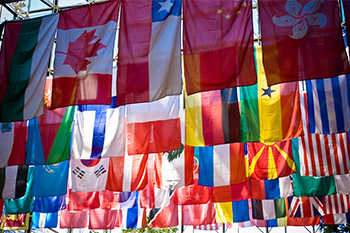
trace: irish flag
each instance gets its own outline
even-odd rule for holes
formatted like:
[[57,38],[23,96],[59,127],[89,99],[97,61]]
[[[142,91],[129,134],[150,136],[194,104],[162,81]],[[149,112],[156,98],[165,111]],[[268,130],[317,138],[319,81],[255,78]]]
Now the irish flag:
[[58,18],[58,13],[52,15],[28,20],[18,21],[6,22],[5,27],[5,32],[0,57],[0,122],[22,121],[30,119],[43,114],[43,102],[46,74],[52,45],[55,32],[57,28]]

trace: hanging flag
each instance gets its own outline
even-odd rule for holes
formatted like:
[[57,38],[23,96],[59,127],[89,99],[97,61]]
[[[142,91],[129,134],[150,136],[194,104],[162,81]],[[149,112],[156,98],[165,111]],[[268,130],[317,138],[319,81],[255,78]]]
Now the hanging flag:
[[52,213],[60,211],[62,209],[66,209],[65,196],[53,196],[51,197],[36,197],[34,201],[34,203],[33,212],[46,213]]
[[[259,15],[261,22],[261,34],[264,56],[264,64],[267,76],[268,84],[272,85],[277,83],[320,78],[327,78],[350,72],[349,66],[344,47],[344,43],[341,32],[338,4],[336,1],[310,1],[304,0],[280,1],[277,3],[271,0],[269,1],[262,1],[259,7]],[[318,61],[313,61],[316,55]]]
[[147,184],[147,165],[148,155],[146,154],[144,155],[138,155],[130,156],[126,155],[123,157],[116,157],[110,158],[109,168],[106,189],[112,191],[124,192],[135,191],[141,190],[145,188]]
[[350,41],[350,1],[348,0],[343,0],[341,1],[342,3],[344,13],[343,22],[345,17],[345,26],[347,38],[346,38],[348,43],[345,43],[345,46],[348,46],[348,44]]
[[215,203],[210,202],[206,204],[186,205],[181,206],[182,210],[181,212],[182,214],[182,225],[189,225],[194,226],[212,224],[216,223],[216,210],[214,204]]
[[339,194],[332,194],[334,195],[325,196],[323,197],[324,209],[323,207],[324,213],[325,214],[336,214],[349,213],[350,211],[350,197],[349,195]]
[[65,160],[70,160],[70,147],[72,127],[75,108],[73,107],[69,107],[67,108],[60,108],[52,111],[45,108],[44,115],[40,116],[29,121],[28,126],[28,138],[26,146],[26,164],[31,165],[39,165],[59,163]]
[[175,203],[175,193],[173,192],[170,198],[170,205],[167,206],[159,209],[151,209],[149,213],[149,216],[148,227],[156,228],[160,228],[173,227],[178,225],[178,207]]
[[[301,227],[309,226],[313,226],[320,225],[320,217],[311,217],[297,218],[287,217],[287,225],[290,226],[303,226]],[[323,221],[324,220],[324,216],[322,216]]]
[[323,224],[326,225],[341,225],[350,223],[350,213],[346,213],[344,214],[327,214],[323,216],[322,215]]
[[96,209],[100,207],[100,203],[99,192],[74,192],[73,193],[71,189],[68,192],[68,210],[73,211],[83,211],[87,210]]
[[240,119],[237,95],[237,88],[228,88],[230,89],[216,90],[203,92],[188,96],[185,94],[186,129],[186,145],[197,146],[207,146],[227,143],[238,142],[240,139]]
[[15,214],[21,214],[28,213],[32,212],[33,208],[33,202],[32,189],[34,177],[34,167],[29,167],[28,170],[26,184],[26,188],[24,196],[19,198],[13,199],[5,199],[4,206],[4,213],[8,215]]
[[350,176],[349,174],[345,174],[343,175],[335,175],[334,177],[336,188],[336,193],[343,194],[350,194]]
[[284,198],[280,198],[282,199],[268,200],[264,200],[252,199],[252,204],[253,218],[255,219],[259,219],[266,220],[279,218],[287,216],[286,203],[286,199]]
[[26,144],[27,130],[27,121],[21,121],[19,122],[0,123],[0,145],[1,149],[0,154],[0,168],[10,166],[17,165],[21,165],[25,163]]
[[4,122],[21,121],[31,119],[44,113],[44,104],[43,100],[44,96],[45,81],[49,59],[55,33],[57,28],[58,18],[58,14],[52,14],[52,15],[26,20],[7,22],[5,24],[5,30],[0,57],[0,75],[0,122]]
[[177,149],[181,147],[181,142],[180,111],[180,95],[175,95],[173,96],[169,96],[159,100],[147,103],[143,103],[127,105],[127,115],[126,134],[127,151],[129,155],[133,155],[147,153],[153,153],[164,152]]
[[325,134],[346,132],[350,131],[350,97],[347,92],[350,87],[350,74],[342,75],[331,78],[308,80],[306,82],[308,126],[309,132],[312,133]]
[[349,133],[344,133],[340,134],[330,134],[326,135],[318,134],[309,134],[302,136],[297,139],[293,139],[297,145],[292,145],[297,147],[296,151],[298,153],[292,156],[298,156],[300,161],[300,175],[305,176],[328,176],[344,174],[348,174],[350,171],[350,152]]
[[253,51],[252,1],[241,0],[237,1],[223,0],[218,1],[204,0],[198,1],[186,0],[183,7],[184,53],[184,63],[186,82],[186,90],[189,95],[197,92],[241,86],[256,84],[256,78]]
[[281,177],[287,176],[295,172],[296,170],[293,158],[292,143],[291,139],[284,141],[272,143],[248,143],[249,168],[248,170],[251,178],[260,180],[261,179],[265,180],[270,179],[275,179]]
[[32,217],[32,226],[30,227],[37,228],[57,228],[58,222],[58,212],[47,213],[33,212]]
[[322,197],[297,197],[293,196],[287,198],[288,202],[288,207],[289,211],[288,212],[288,216],[293,217],[297,217],[301,218],[308,217],[313,217],[325,215],[324,214],[323,208],[324,210],[324,204],[322,201]]
[[3,168],[0,168],[0,198],[3,199],[8,199],[19,198],[24,196],[26,192],[26,184],[28,172],[28,166],[26,165],[20,165],[16,166],[11,166]]
[[89,192],[102,191],[106,189],[107,178],[109,163],[109,158],[101,158],[103,159],[98,159],[78,160],[74,159],[70,160],[71,164],[71,168],[70,170],[72,190],[74,192]]
[[215,202],[216,214],[216,221],[220,223],[227,223],[240,222],[249,221],[249,211],[248,200],[242,200],[240,201],[216,203]]
[[87,226],[88,215],[88,211],[77,211],[61,210],[60,213],[60,219],[59,217],[60,223],[60,228],[63,229],[68,228],[66,229],[82,228],[86,228]]
[[241,142],[276,142],[297,137],[304,134],[302,126],[299,91],[298,84],[297,82],[268,86],[262,61],[262,55],[261,46],[256,46],[255,51],[258,75],[258,84],[246,87],[240,87],[241,129]]
[[181,93],[182,84],[181,75],[180,23],[181,7],[181,0],[167,0],[169,1],[158,0],[150,1],[145,0],[141,1],[125,1],[121,10],[120,35],[119,41],[117,81],[117,106],[126,104],[155,101],[169,95],[177,95]]
[[[116,226],[123,229],[131,229],[142,228],[146,227],[147,223],[146,216],[146,209],[142,208],[138,204],[134,206],[135,207],[119,210],[121,215],[121,221],[119,226]],[[139,203],[138,198],[138,192],[136,192],[136,202]]]
[[[154,157],[154,169],[155,183],[157,187],[165,189],[178,189],[189,185],[194,183],[193,178],[193,163],[194,159],[193,152],[194,148],[189,146],[185,145],[182,151],[171,152],[161,153],[154,154],[152,157]],[[179,154],[179,156],[174,158],[175,153]],[[149,155],[149,160],[151,157]]]
[[293,195],[292,179],[289,175],[285,177],[278,178],[276,179],[264,180],[260,180],[250,179],[251,195],[252,199],[279,199],[291,196]]
[[246,181],[246,167],[244,151],[244,143],[233,143],[231,144],[226,144],[214,146],[203,147],[199,147],[199,177],[198,184],[200,185],[212,187],[217,186],[226,186],[228,185],[242,183]]
[[115,192],[107,190],[105,190],[99,192],[100,206],[101,209],[111,210],[120,209],[125,209],[134,207],[137,203],[136,202],[136,192]]
[[212,201],[215,202],[231,202],[243,200],[250,198],[250,191],[249,180],[246,180],[248,181],[238,184],[230,185],[226,186],[212,187]]
[[111,104],[110,106],[106,105],[81,105],[77,108],[73,130],[72,148],[71,149],[72,158],[79,159],[94,159],[98,158],[124,156],[124,133],[125,111],[125,107],[120,107],[116,108],[115,104]]
[[67,192],[68,170],[69,170],[69,160],[57,164],[47,165],[34,165],[34,177],[32,193],[33,197],[54,196],[65,195]]
[[5,215],[4,214],[1,224],[0,228],[4,230],[28,230],[30,227],[30,216],[29,212],[24,214]]
[[[111,104],[112,70],[112,61],[118,17],[119,5],[120,1],[112,1],[110,2],[100,3],[67,10],[61,11],[58,26],[54,68],[55,72],[53,81],[52,92],[52,100],[50,109],[72,105],[95,104]],[[95,17],[85,17],[92,14]]]
[[117,218],[117,210],[109,210],[95,209],[89,211],[89,229],[114,229],[116,224]]
[[220,223],[215,223],[214,224],[200,225],[194,226],[192,227],[196,230],[207,231],[218,231],[221,227],[222,229],[222,224]]

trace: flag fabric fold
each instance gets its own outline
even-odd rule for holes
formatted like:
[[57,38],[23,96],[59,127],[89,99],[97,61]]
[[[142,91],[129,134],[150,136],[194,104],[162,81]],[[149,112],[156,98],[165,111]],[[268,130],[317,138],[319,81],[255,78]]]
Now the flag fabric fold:
[[289,175],[285,177],[278,178],[276,179],[264,180],[260,180],[250,179],[251,198],[256,199],[278,199],[288,197],[293,195],[292,179]]
[[66,229],[82,228],[86,228],[87,226],[88,215],[88,211],[77,211],[61,210],[60,213],[60,219],[59,217],[60,223],[60,228],[63,229],[68,228]]
[[28,172],[28,166],[26,165],[19,165],[15,166],[11,166],[3,168],[0,168],[0,198],[3,199],[7,199],[20,198],[24,196],[26,192],[26,187]]
[[215,203],[216,213],[216,221],[219,223],[225,223],[242,222],[249,221],[249,211],[248,200],[240,200],[242,201],[229,202]]
[[266,220],[279,218],[288,216],[287,215],[287,213],[286,198],[282,198],[280,199],[268,200],[264,200],[252,199],[252,204],[253,218],[255,219],[259,219]]
[[21,121],[31,119],[44,113],[44,97],[45,81],[47,74],[47,69],[50,58],[50,52],[53,45],[54,36],[57,28],[59,14],[52,14],[52,15],[26,20],[7,22],[5,24],[5,32],[0,57],[0,122],[4,122]]
[[33,212],[32,217],[32,226],[30,227],[37,228],[57,228],[58,222],[58,212],[47,213]]

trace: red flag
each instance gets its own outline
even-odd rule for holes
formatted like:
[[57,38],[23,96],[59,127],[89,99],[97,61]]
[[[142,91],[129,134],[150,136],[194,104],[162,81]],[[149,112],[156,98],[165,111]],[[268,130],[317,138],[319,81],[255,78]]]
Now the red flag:
[[61,210],[60,213],[60,228],[66,228],[70,229],[77,228],[85,228],[87,227],[88,213],[87,211],[77,211]]
[[299,218],[287,217],[287,225],[290,226],[312,226],[319,225],[320,223],[320,217],[307,217]]
[[127,208],[131,208],[136,205],[136,194],[131,192],[117,192],[106,190],[102,191],[100,191],[99,194],[101,209],[111,210],[118,209]]
[[111,2],[100,3],[67,10],[61,11],[58,26],[54,69],[55,73],[53,81],[51,109],[65,106],[81,104],[111,104],[112,66],[112,61],[118,17],[119,1],[109,1]]
[[323,197],[324,201],[324,214],[336,214],[349,213],[350,211],[350,195],[338,194],[335,194],[326,196]]
[[182,208],[182,224],[185,225],[191,225],[195,226],[202,225],[212,224],[216,223],[216,212],[215,208],[214,203],[211,202],[206,204],[188,205],[183,205]]
[[241,86],[256,84],[256,76],[254,58],[252,16],[252,5],[251,1],[243,0],[236,1],[226,0],[185,0],[183,4],[184,56],[184,63],[186,82],[186,90],[189,95],[197,92]]
[[175,203],[175,198],[174,192],[170,199],[170,205],[160,209],[152,209],[150,212],[149,217],[149,221],[148,226],[158,228],[173,227],[178,225],[178,207]]
[[114,229],[115,226],[117,221],[117,210],[109,210],[95,209],[89,211],[89,229]]
[[68,210],[81,211],[86,210],[95,209],[100,207],[99,194],[99,192],[73,192],[70,188],[68,195]]
[[130,156],[126,155],[123,157],[114,157],[110,158],[110,161],[108,175],[106,189],[108,190],[121,192],[136,191],[141,190],[145,188],[147,184],[147,166],[148,154],[144,155],[136,155]]
[[247,181],[243,183],[226,186],[212,187],[212,201],[215,202],[230,202],[244,200],[250,198],[250,194],[249,181],[248,179]]
[[29,222],[30,216],[30,214],[28,213],[26,214],[20,214],[8,215],[4,215],[3,220],[0,227],[4,230],[28,230],[30,226]]
[[261,34],[263,53],[263,59],[268,85],[286,82],[319,78],[327,78],[350,72],[341,32],[338,5],[338,1],[306,0],[289,0],[287,1],[265,0],[259,2],[259,16],[261,20]]

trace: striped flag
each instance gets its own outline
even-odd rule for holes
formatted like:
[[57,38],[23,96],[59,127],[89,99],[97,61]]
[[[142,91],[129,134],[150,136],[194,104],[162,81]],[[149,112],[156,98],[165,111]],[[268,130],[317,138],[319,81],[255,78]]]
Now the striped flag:
[[47,213],[33,212],[32,217],[32,226],[30,227],[39,228],[56,228],[58,224],[58,212]]
[[107,105],[82,105],[78,106],[73,127],[73,131],[71,153],[71,157],[75,159],[93,159],[98,158],[124,156],[124,137],[125,107],[120,107],[116,108],[114,103],[109,106]]
[[298,84],[297,82],[286,83],[270,86],[268,86],[262,61],[262,56],[261,47],[255,47],[258,71],[258,83],[252,86],[240,87],[239,90],[240,94],[241,126],[241,142],[276,142],[297,137],[304,134],[302,126],[299,91]]
[[299,153],[298,154],[300,162],[300,175],[305,176],[328,176],[344,174],[348,174],[350,171],[350,152],[349,133],[333,134],[324,135],[318,134],[309,134],[309,133],[304,136],[298,137],[298,150],[294,150]]
[[288,202],[288,216],[296,218],[297,217],[302,218],[309,217],[313,217],[320,216],[324,215],[324,206],[323,202],[322,197],[297,197],[293,196],[287,198]]
[[101,159],[80,160],[72,159],[70,160],[70,164],[71,168],[70,171],[72,190],[74,192],[87,192],[102,191],[106,189],[107,178],[109,163],[109,158],[103,158]]
[[121,11],[120,30],[118,59],[117,100],[118,106],[126,104],[154,101],[170,95],[180,95],[182,84],[181,73],[181,32],[180,28],[181,18],[181,10],[182,0],[176,0],[166,1],[160,0],[142,0],[137,1],[123,1]]
[[286,207],[287,209],[286,202],[286,198],[280,198],[282,199],[268,200],[264,200],[252,199],[252,204],[253,218],[256,219],[268,220],[273,219],[279,218],[287,216],[287,212]]
[[249,169],[249,174],[251,178],[256,179],[275,179],[279,177],[287,176],[295,172],[296,170],[293,158],[292,143],[291,139],[279,142],[271,143],[248,143]]
[[0,122],[4,122],[21,121],[31,119],[44,113],[44,97],[45,79],[47,75],[47,69],[55,32],[56,32],[59,14],[52,14],[52,15],[26,20],[7,22],[5,24],[5,30],[0,57]]
[[249,209],[248,200],[249,199],[245,200],[230,202],[215,203],[216,213],[216,221],[219,223],[227,223],[240,222],[249,221]]
[[350,96],[348,92],[350,85],[350,74],[342,75],[331,78],[308,80],[306,81],[307,101],[308,120],[309,132],[314,133],[325,134],[346,132],[350,131]]
[[118,227],[124,229],[131,229],[142,228],[146,227],[147,223],[146,218],[146,209],[140,207],[138,199],[139,199],[138,194],[138,192],[136,192],[136,203],[138,204],[133,207],[129,208],[125,208],[121,210],[118,211],[121,215],[121,220],[122,218],[120,225],[116,227]]
[[226,144],[213,146],[203,147],[199,147],[199,177],[198,184],[200,185],[212,187],[215,186],[226,186],[228,185],[242,183],[246,181],[246,167],[244,151],[244,143],[233,143],[231,144]]
[[108,190],[121,192],[136,191],[141,190],[145,188],[147,184],[147,167],[148,155],[147,154],[143,155],[136,155],[130,156],[126,155],[123,157],[116,157],[110,158],[110,161],[108,175],[106,189]]
[[237,95],[237,88],[230,88],[228,89],[202,92],[195,94],[189,96],[185,95],[186,132],[186,145],[195,146],[208,146],[227,143],[238,142],[240,139],[240,126],[239,128],[240,120],[239,109]]
[[27,127],[27,121],[20,121],[22,122],[0,123],[0,167],[5,167],[15,165],[19,165],[24,164],[25,160],[26,147]]
[[250,179],[251,197],[251,198],[256,199],[278,199],[288,197],[293,195],[292,180],[293,179],[289,176],[285,176],[287,177],[276,178],[278,179],[264,180],[260,180]]
[[350,211],[350,197],[349,195],[339,194],[334,194],[332,195],[325,196],[323,197],[324,209],[324,214],[336,214],[349,213]]
[[213,224],[201,225],[193,226],[195,230],[208,231],[218,231],[220,227],[221,229],[222,225],[221,223],[215,223]]
[[168,96],[156,101],[145,103],[131,104],[126,106],[127,115],[126,120],[127,120],[126,127],[126,135],[127,153],[131,155],[147,153],[154,153],[165,152],[177,149],[181,147],[181,138],[180,113],[180,95],[175,95],[173,96]]
[[28,171],[28,166],[26,165],[20,165],[16,166],[11,166],[3,168],[0,168],[0,198],[3,199],[7,199],[20,198],[24,196],[26,192],[26,187]]
[[193,165],[194,161],[193,150],[195,148],[184,145],[186,146],[184,148],[178,157],[174,158],[171,157],[170,153],[162,153],[154,154],[153,156],[149,156],[149,164],[151,157],[154,157],[154,173],[156,186],[160,187],[164,189],[176,189],[193,184]]
[[323,216],[322,217],[322,218],[324,225],[332,225],[336,224],[337,225],[341,225],[350,223],[350,213],[346,213],[342,214],[327,214]]
[[118,209],[131,208],[135,206],[136,204],[136,192],[115,192],[107,190],[102,190],[104,191],[99,192],[99,196],[100,208],[103,209],[108,209],[106,210],[113,209],[111,210]]

